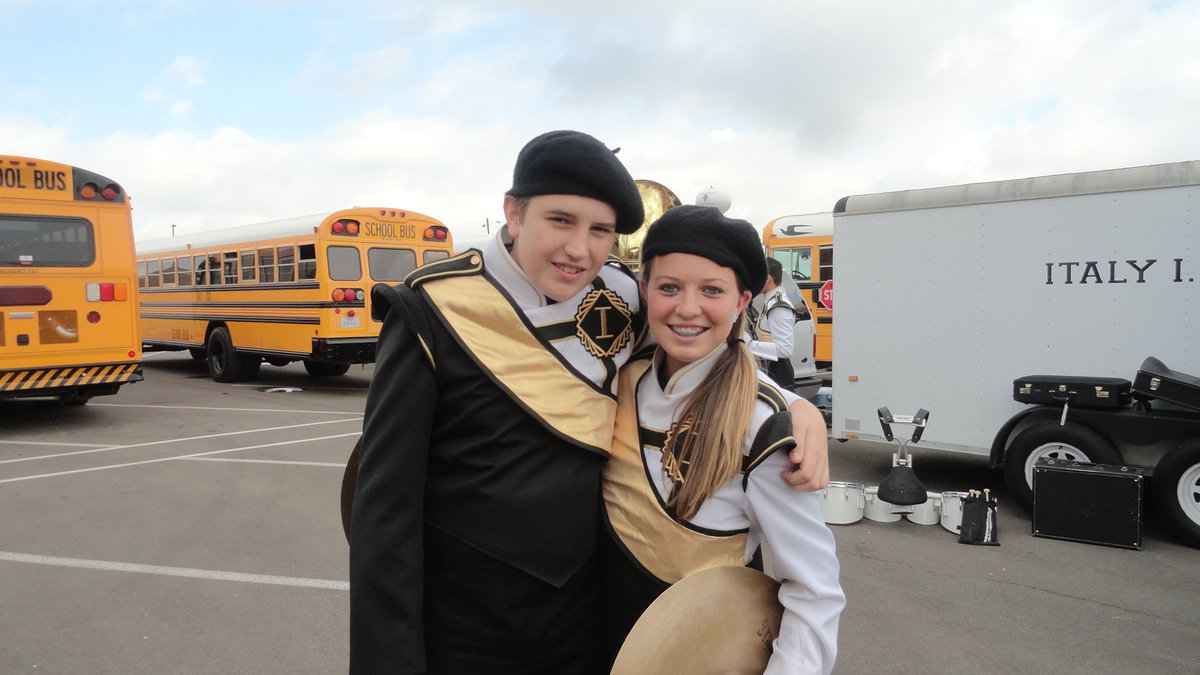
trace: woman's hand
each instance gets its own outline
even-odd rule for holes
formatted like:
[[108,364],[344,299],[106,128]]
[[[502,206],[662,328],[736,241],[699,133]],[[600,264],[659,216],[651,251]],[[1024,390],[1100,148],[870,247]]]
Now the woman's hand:
[[793,424],[793,435],[796,441],[796,446],[788,455],[795,469],[781,473],[783,477],[795,490],[808,492],[822,490],[829,485],[828,432],[823,415],[813,404],[801,398],[789,408]]

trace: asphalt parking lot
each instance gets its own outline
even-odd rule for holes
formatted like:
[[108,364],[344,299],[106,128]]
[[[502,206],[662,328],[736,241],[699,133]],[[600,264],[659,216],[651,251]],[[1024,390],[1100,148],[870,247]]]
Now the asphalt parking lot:
[[[346,671],[347,617],[346,547],[338,511],[341,466],[361,427],[361,413],[372,368],[355,367],[343,378],[311,379],[300,366],[264,367],[254,383],[216,384],[184,353],[148,355],[144,381],[77,408],[29,402],[0,404],[0,671],[8,673],[337,673]],[[1029,516],[1008,504],[1001,479],[977,459],[913,449],[915,471],[932,491],[991,488],[1000,497],[999,547],[966,546],[940,525],[865,520],[835,527],[848,603],[841,625],[839,673],[937,672],[1200,673],[1200,552],[1172,542],[1147,513],[1143,549],[1135,551],[1031,537]],[[876,485],[888,470],[891,457],[861,443],[831,444],[832,480]]]

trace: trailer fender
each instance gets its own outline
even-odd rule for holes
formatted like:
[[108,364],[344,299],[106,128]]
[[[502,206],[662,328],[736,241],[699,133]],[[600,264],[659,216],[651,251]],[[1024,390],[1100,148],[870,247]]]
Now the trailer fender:
[[1035,413],[1043,411],[1051,411],[1051,408],[1044,406],[1034,406],[1023,410],[1006,421],[997,432],[992,443],[989,458],[989,468],[994,469],[998,467],[1003,463],[1006,450],[1015,430],[1025,418]]

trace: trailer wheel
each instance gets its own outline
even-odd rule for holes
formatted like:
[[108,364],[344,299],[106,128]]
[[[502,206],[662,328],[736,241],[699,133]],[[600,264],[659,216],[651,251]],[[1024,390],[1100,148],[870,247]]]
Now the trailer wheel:
[[209,371],[214,381],[224,383],[237,382],[244,379],[245,363],[245,358],[236,352],[233,345],[227,329],[223,327],[213,329],[208,339],[206,351]]
[[1175,536],[1189,546],[1200,548],[1200,444],[1193,444],[1168,453],[1159,460],[1151,481],[1155,507],[1166,517]]
[[1087,427],[1070,422],[1061,425],[1056,422],[1044,422],[1027,428],[1016,436],[1006,452],[1004,464],[1005,482],[1011,494],[1018,503],[1028,511],[1033,507],[1033,470],[1038,460],[1045,458],[1100,464],[1121,464],[1122,460],[1119,454],[1105,437]]

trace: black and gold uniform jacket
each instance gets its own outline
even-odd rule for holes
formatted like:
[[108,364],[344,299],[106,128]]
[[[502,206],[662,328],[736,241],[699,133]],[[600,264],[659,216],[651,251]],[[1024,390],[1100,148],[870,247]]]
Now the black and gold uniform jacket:
[[379,286],[372,292],[373,312],[383,318],[375,373],[367,398],[361,456],[350,526],[351,665],[393,663],[393,671],[423,670],[422,632],[423,538],[426,528],[435,530],[552,586],[562,585],[593,555],[599,530],[600,470],[609,450],[616,407],[616,374],[638,343],[643,320],[636,282],[626,269],[606,266],[594,283],[566,302],[550,303],[538,293],[496,239],[482,253],[475,250],[416,269],[400,287]]

